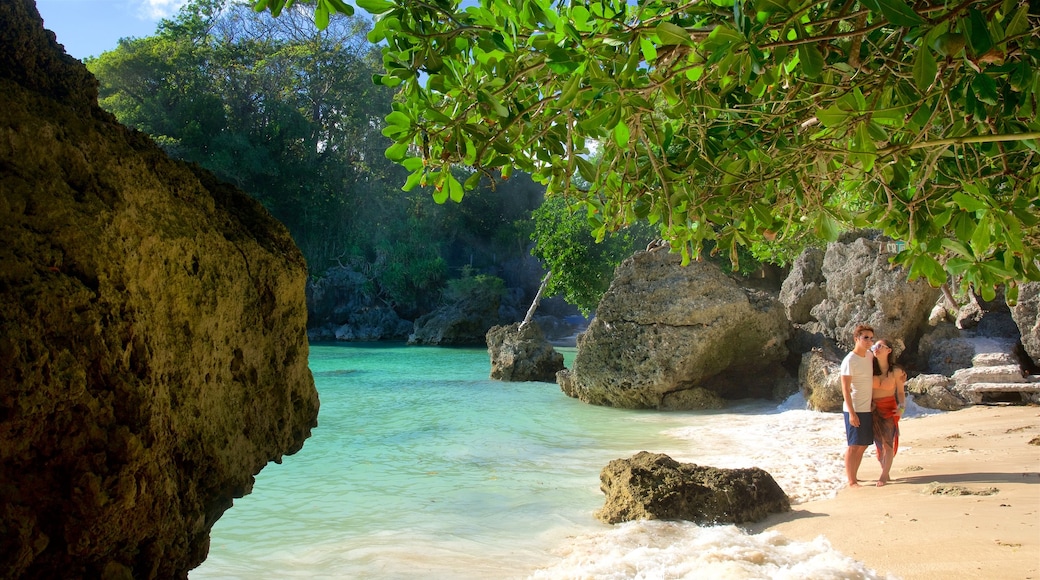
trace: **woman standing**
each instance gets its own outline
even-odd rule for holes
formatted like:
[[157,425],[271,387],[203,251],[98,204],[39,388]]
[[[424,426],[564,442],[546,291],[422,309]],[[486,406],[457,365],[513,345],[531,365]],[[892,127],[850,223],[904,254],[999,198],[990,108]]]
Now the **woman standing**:
[[873,371],[872,405],[874,441],[882,471],[876,486],[881,487],[890,481],[890,471],[898,446],[899,432],[898,421],[905,408],[905,385],[907,378],[905,370],[894,362],[893,351],[888,341],[883,339],[876,342],[871,349],[874,353]]

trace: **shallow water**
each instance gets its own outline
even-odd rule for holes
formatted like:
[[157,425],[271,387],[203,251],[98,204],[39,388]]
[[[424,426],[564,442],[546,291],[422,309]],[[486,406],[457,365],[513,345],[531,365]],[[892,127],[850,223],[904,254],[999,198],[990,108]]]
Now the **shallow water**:
[[[240,500],[214,525],[209,559],[189,576],[194,580],[209,578],[765,578],[872,578],[870,570],[832,550],[825,540],[797,544],[772,533],[749,536],[734,526],[702,527],[687,523],[637,522],[608,527],[591,515],[604,503],[597,477],[608,462],[643,450],[666,453],[678,460],[722,467],[761,467],[769,471],[794,502],[832,496],[841,485],[844,438],[841,416],[805,411],[797,398],[782,406],[761,402],[741,403],[723,411],[662,413],[593,407],[564,396],[554,383],[503,383],[488,379],[489,363],[486,349],[453,349],[391,345],[313,345],[309,362],[321,397],[319,424],[300,452],[266,468],[257,476],[253,492]],[[570,361],[574,349],[561,349]]]

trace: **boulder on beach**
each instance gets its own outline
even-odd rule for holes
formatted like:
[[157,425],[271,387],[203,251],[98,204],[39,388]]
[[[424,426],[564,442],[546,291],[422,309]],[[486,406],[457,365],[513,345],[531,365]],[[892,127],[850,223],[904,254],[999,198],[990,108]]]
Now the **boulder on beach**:
[[781,513],[791,510],[789,498],[769,473],[759,468],[725,469],[678,462],[667,455],[642,451],[630,458],[612,460],[601,472],[601,489],[606,496],[605,504],[594,516],[609,524],[642,519],[685,520],[703,524],[735,524],[758,521],[773,513]]
[[[710,261],[694,262],[682,267],[680,256],[662,251],[636,253],[618,267],[614,278],[587,330],[579,336],[572,371],[561,371],[557,379],[566,394],[592,404],[626,408],[681,409],[715,407],[722,400],[771,396],[777,382],[787,375],[782,363],[789,353],[785,344],[791,329],[783,307],[769,292],[742,285]],[[695,395],[685,396],[681,391],[696,390]]]

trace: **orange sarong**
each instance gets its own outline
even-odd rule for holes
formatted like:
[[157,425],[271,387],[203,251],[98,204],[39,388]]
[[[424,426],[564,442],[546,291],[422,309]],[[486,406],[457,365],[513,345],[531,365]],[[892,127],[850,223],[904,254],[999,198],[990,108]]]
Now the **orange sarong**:
[[895,395],[874,400],[875,407],[873,413],[873,426],[874,440],[880,461],[883,445],[892,446],[894,456],[898,449],[899,431],[898,423],[899,417],[897,411],[898,405]]

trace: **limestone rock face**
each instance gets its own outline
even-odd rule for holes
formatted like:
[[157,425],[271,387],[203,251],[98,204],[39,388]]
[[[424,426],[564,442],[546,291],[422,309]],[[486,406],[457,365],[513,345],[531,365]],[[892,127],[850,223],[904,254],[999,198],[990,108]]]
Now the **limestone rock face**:
[[490,378],[506,381],[528,381],[555,382],[557,372],[564,369],[564,359],[547,340],[536,322],[532,322],[520,328],[520,323],[504,326],[495,326],[488,331],[486,337],[491,364]]
[[810,310],[817,331],[841,345],[851,348],[852,332],[856,325],[863,323],[873,326],[876,336],[899,342],[903,347],[912,348],[920,337],[940,293],[939,289],[932,288],[922,277],[910,283],[905,269],[889,264],[883,241],[866,233],[851,233],[836,242],[828,244],[821,267],[821,273],[826,281],[826,297]]
[[689,401],[711,401],[713,407],[717,398],[674,396],[680,391],[705,388],[721,398],[769,397],[777,380],[785,374],[780,363],[788,354],[785,343],[791,330],[781,303],[764,292],[742,287],[709,261],[680,265],[680,256],[659,251],[638,253],[620,265],[611,284],[597,308],[596,317],[577,341],[578,351],[569,377],[561,378],[564,392],[588,403],[625,408],[677,408]]
[[834,353],[820,349],[816,349],[803,354],[802,361],[799,371],[799,383],[808,408],[823,412],[842,412],[844,403],[841,389],[840,374],[841,359]]
[[779,298],[786,308],[789,320],[796,324],[804,324],[812,321],[811,309],[827,297],[826,281],[822,271],[824,256],[824,252],[817,248],[807,248],[796,259],[792,265],[790,273],[783,281]]
[[306,288],[308,311],[308,333],[311,340],[366,341],[393,340],[404,340],[413,330],[413,323],[401,319],[394,310],[381,303],[369,289],[368,278],[361,273],[346,267],[328,269],[320,279],[308,281]]
[[318,399],[307,364],[305,262],[284,228],[249,197],[196,168],[172,161],[145,136],[122,127],[96,106],[96,84],[83,65],[64,55],[43,26],[32,0],[0,1],[0,293],[0,569],[4,578],[183,578],[207,556],[211,526],[236,498],[249,492],[257,472],[269,462],[299,449],[317,421]]
[[1021,341],[1025,351],[1035,364],[1040,365],[1040,282],[1029,282],[1021,286],[1017,303],[1012,310],[1013,319],[1017,325],[1021,335]]
[[782,513],[790,510],[789,499],[770,474],[758,468],[740,469],[723,469],[678,462],[666,455],[642,451],[630,458],[612,460],[601,472],[601,489],[606,496],[605,506],[594,515],[599,519],[610,524],[641,519],[684,520],[705,524],[721,524],[759,521],[772,513]]
[[954,380],[944,375],[936,374],[921,374],[907,381],[906,388],[907,394],[913,396],[913,401],[921,406],[946,411],[958,410],[969,406],[970,402],[956,389]]
[[414,323],[414,329],[408,338],[408,344],[419,345],[450,346],[483,345],[486,340],[486,335],[489,329],[499,323],[500,319],[499,311],[500,301],[496,298],[485,302],[477,300],[466,301],[445,305],[417,319]]

